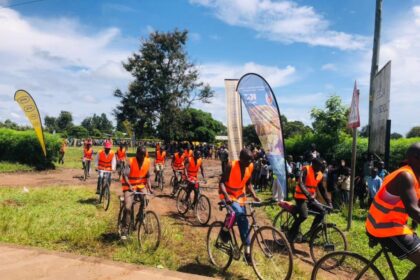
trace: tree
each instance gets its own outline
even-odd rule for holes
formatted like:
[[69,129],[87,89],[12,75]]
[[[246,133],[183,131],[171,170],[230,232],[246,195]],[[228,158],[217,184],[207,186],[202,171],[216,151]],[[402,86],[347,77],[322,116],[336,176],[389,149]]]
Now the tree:
[[88,130],[90,134],[93,134],[93,130],[96,129],[102,132],[103,133],[111,134],[113,130],[113,125],[111,121],[107,118],[106,114],[102,113],[100,116],[95,114],[91,117],[87,117],[82,121],[81,126]]
[[58,132],[69,131],[69,130],[73,125],[73,118],[71,113],[67,111],[61,111],[58,117],[56,122],[57,124]]
[[246,125],[248,126],[243,127],[243,141],[245,145],[248,145],[252,144],[261,145],[261,143],[259,139],[255,130],[255,126],[252,124]]
[[409,138],[420,137],[420,126],[416,126],[412,128],[411,128],[409,132],[407,133],[406,137]]
[[57,118],[46,115],[44,119],[44,122],[45,128],[48,132],[52,133],[54,131],[58,131],[57,120]]
[[127,93],[117,89],[114,94],[121,101],[114,111],[118,123],[128,119],[133,124],[136,135],[141,138],[144,133],[153,133],[154,128],[159,124],[160,129],[165,130],[159,133],[165,136],[165,140],[173,139],[176,133],[174,122],[179,120],[179,115],[195,101],[209,102],[214,93],[209,86],[199,82],[199,74],[197,68],[189,60],[185,47],[188,37],[188,32],[176,30],[172,32],[154,32],[150,34],[149,38],[143,41],[138,52],[133,54],[123,66],[134,77],[134,81],[129,85]]
[[302,136],[310,132],[312,132],[312,130],[309,126],[305,125],[300,121],[288,121],[287,117],[285,115],[281,115],[281,119],[283,131],[283,134],[284,138],[289,138],[298,135],[302,135]]
[[85,138],[89,136],[89,133],[87,129],[82,126],[72,126],[68,131],[68,135],[73,137],[81,139],[81,138]]
[[391,134],[390,137],[392,139],[398,139],[403,138],[403,135],[402,135],[398,133],[395,133],[395,132]]

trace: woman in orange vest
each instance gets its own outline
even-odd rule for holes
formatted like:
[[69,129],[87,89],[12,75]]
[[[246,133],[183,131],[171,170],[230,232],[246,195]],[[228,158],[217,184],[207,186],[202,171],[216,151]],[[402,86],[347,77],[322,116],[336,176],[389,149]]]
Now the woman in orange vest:
[[188,184],[189,186],[187,190],[187,196],[185,197],[189,197],[192,190],[194,190],[194,201],[193,199],[194,206],[197,201],[198,195],[198,188],[199,184],[197,183],[198,179],[198,173],[200,169],[202,177],[206,184],[206,182],[204,172],[204,168],[202,163],[201,152],[197,150],[194,152],[194,156],[188,157],[188,158],[185,162],[185,174],[187,174]]
[[[100,150],[97,154],[96,158],[95,159],[96,170],[99,171],[103,170],[104,171],[115,171],[116,167],[116,159],[113,151],[111,151],[112,145],[108,140],[105,140],[104,145],[104,150]],[[96,193],[99,194],[99,189],[100,183],[102,179],[102,176],[104,176],[104,173],[100,172],[99,173],[97,185],[97,189]],[[111,173],[107,173],[108,179],[110,183],[111,181]]]
[[388,175],[384,180],[382,185],[374,198],[371,206],[369,210],[366,222],[366,229],[369,235],[390,251],[400,259],[409,258],[416,266],[408,275],[405,279],[419,279],[420,273],[420,240],[416,234],[407,224],[409,216],[415,222],[420,223],[420,141],[410,146],[406,154],[406,165]]
[[256,195],[250,181],[253,170],[252,160],[253,160],[252,152],[245,148],[240,151],[239,161],[233,161],[229,163],[223,173],[219,186],[219,198],[226,201],[227,204],[231,206],[236,215],[236,219],[240,233],[241,239],[244,244],[246,244],[245,251],[245,257],[247,262],[250,263],[250,237],[246,236],[249,229],[249,224],[246,215],[246,209],[244,203],[246,200],[246,196],[247,192],[251,194],[255,201],[259,202],[260,200]]
[[[150,165],[150,159],[146,157],[146,148],[143,146],[138,146],[136,153],[136,157],[130,158],[129,163],[125,168],[123,176],[121,180],[122,186],[122,190],[124,194],[124,201],[125,211],[123,219],[123,231],[121,234],[121,239],[125,240],[127,237],[128,228],[131,222],[131,210],[134,198],[134,194],[133,191],[139,192],[146,193],[148,192],[152,194],[153,192],[151,188],[149,171]],[[144,197],[140,196],[141,202],[139,211],[143,211],[144,207]]]
[[87,140],[83,151],[83,156],[82,160],[83,168],[84,169],[86,165],[88,176],[90,176],[90,170],[91,162],[93,158],[93,152],[92,145],[91,141]]
[[296,187],[294,196],[296,203],[296,212],[298,215],[287,235],[290,244],[294,242],[299,232],[300,226],[308,217],[308,207],[310,210],[320,213],[315,218],[311,226],[311,230],[316,228],[323,219],[325,214],[325,210],[320,204],[315,201],[316,191],[319,188],[321,194],[325,201],[331,206],[331,201],[328,197],[325,189],[323,186],[323,174],[322,174],[324,166],[321,159],[317,158],[313,158],[310,165],[303,166],[299,180],[299,184]]

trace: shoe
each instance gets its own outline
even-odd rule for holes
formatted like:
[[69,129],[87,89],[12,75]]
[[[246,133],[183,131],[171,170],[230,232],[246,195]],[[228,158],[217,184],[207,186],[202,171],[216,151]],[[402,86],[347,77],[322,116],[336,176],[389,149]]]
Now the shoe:
[[251,254],[246,254],[245,252],[244,256],[246,264],[250,266],[252,265]]
[[97,190],[96,193],[98,196],[100,194],[99,190]]
[[127,240],[128,232],[129,231],[125,228],[123,229],[122,229],[120,237],[120,239],[124,241]]

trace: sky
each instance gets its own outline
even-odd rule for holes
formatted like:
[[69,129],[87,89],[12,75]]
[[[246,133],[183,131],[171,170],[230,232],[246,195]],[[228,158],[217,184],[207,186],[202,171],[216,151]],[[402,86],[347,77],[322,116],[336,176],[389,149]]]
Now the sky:
[[[270,0],[108,0],[0,0],[0,121],[8,119],[24,125],[28,123],[12,96],[17,89],[26,89],[35,99],[42,115],[56,116],[63,110],[72,112],[76,125],[90,115],[105,113],[110,117],[119,100],[112,95],[116,88],[126,90],[132,78],[122,67],[122,62],[139,49],[142,40],[152,31],[171,31],[176,28],[189,31],[189,40],[186,46],[190,60],[194,62],[200,71],[200,80],[211,85],[216,93],[211,104],[196,103],[192,106],[212,113],[213,117],[226,124],[226,97],[224,91],[224,78],[238,78],[251,71],[264,76],[274,90],[281,112],[289,119],[311,124],[310,112],[313,107],[323,108],[326,100],[334,94],[342,97],[344,104],[350,105],[354,82],[356,79],[360,89],[360,109],[362,126],[368,123],[368,94],[373,38],[375,1],[357,0],[278,1]],[[380,54],[380,67],[392,60],[390,117],[392,121],[392,132],[406,134],[411,127],[420,125],[418,108],[420,103],[420,0],[385,0],[383,6],[382,36]]]

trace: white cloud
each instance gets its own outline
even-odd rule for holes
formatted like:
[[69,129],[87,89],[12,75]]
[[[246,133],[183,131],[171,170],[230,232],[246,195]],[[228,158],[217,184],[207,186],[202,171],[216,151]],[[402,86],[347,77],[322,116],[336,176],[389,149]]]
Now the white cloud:
[[83,118],[94,113],[105,113],[110,114],[118,101],[113,95],[113,91],[117,88],[125,89],[130,79],[130,75],[122,67],[121,61],[126,60],[132,50],[113,47],[121,38],[120,31],[116,28],[103,29],[96,32],[86,32],[87,28],[74,19],[64,18],[55,18],[45,19],[25,17],[12,9],[2,8],[0,12],[0,56],[0,96],[6,108],[0,111],[0,118],[8,118],[12,112],[21,112],[19,107],[13,100],[13,95],[16,90],[22,88],[28,90],[33,96],[37,103],[42,115],[57,115],[63,109],[74,113],[76,123],[80,122]]
[[190,0],[190,3],[204,6],[213,10],[217,18],[233,26],[239,26],[249,28],[257,31],[260,36],[268,39],[285,43],[303,43],[315,46],[321,46],[337,48],[343,50],[357,50],[364,49],[368,41],[366,37],[358,35],[335,31],[330,28],[330,23],[311,6],[302,6],[293,1],[252,0]]
[[280,68],[275,66],[271,66],[261,65],[253,62],[249,62],[242,65],[233,65],[222,63],[204,64],[198,67],[201,75],[201,80],[206,83],[209,83],[213,87],[224,87],[224,79],[232,79],[236,78],[238,79],[245,74],[251,72],[260,74],[265,78],[272,87],[284,86],[293,82],[297,79],[296,74],[296,69],[292,66],[289,65],[284,68]]
[[321,70],[328,71],[337,71],[337,66],[335,64],[331,63],[327,63],[327,64],[322,65]]
[[201,35],[198,33],[193,32],[189,33],[189,36],[192,41],[197,42],[201,40]]

